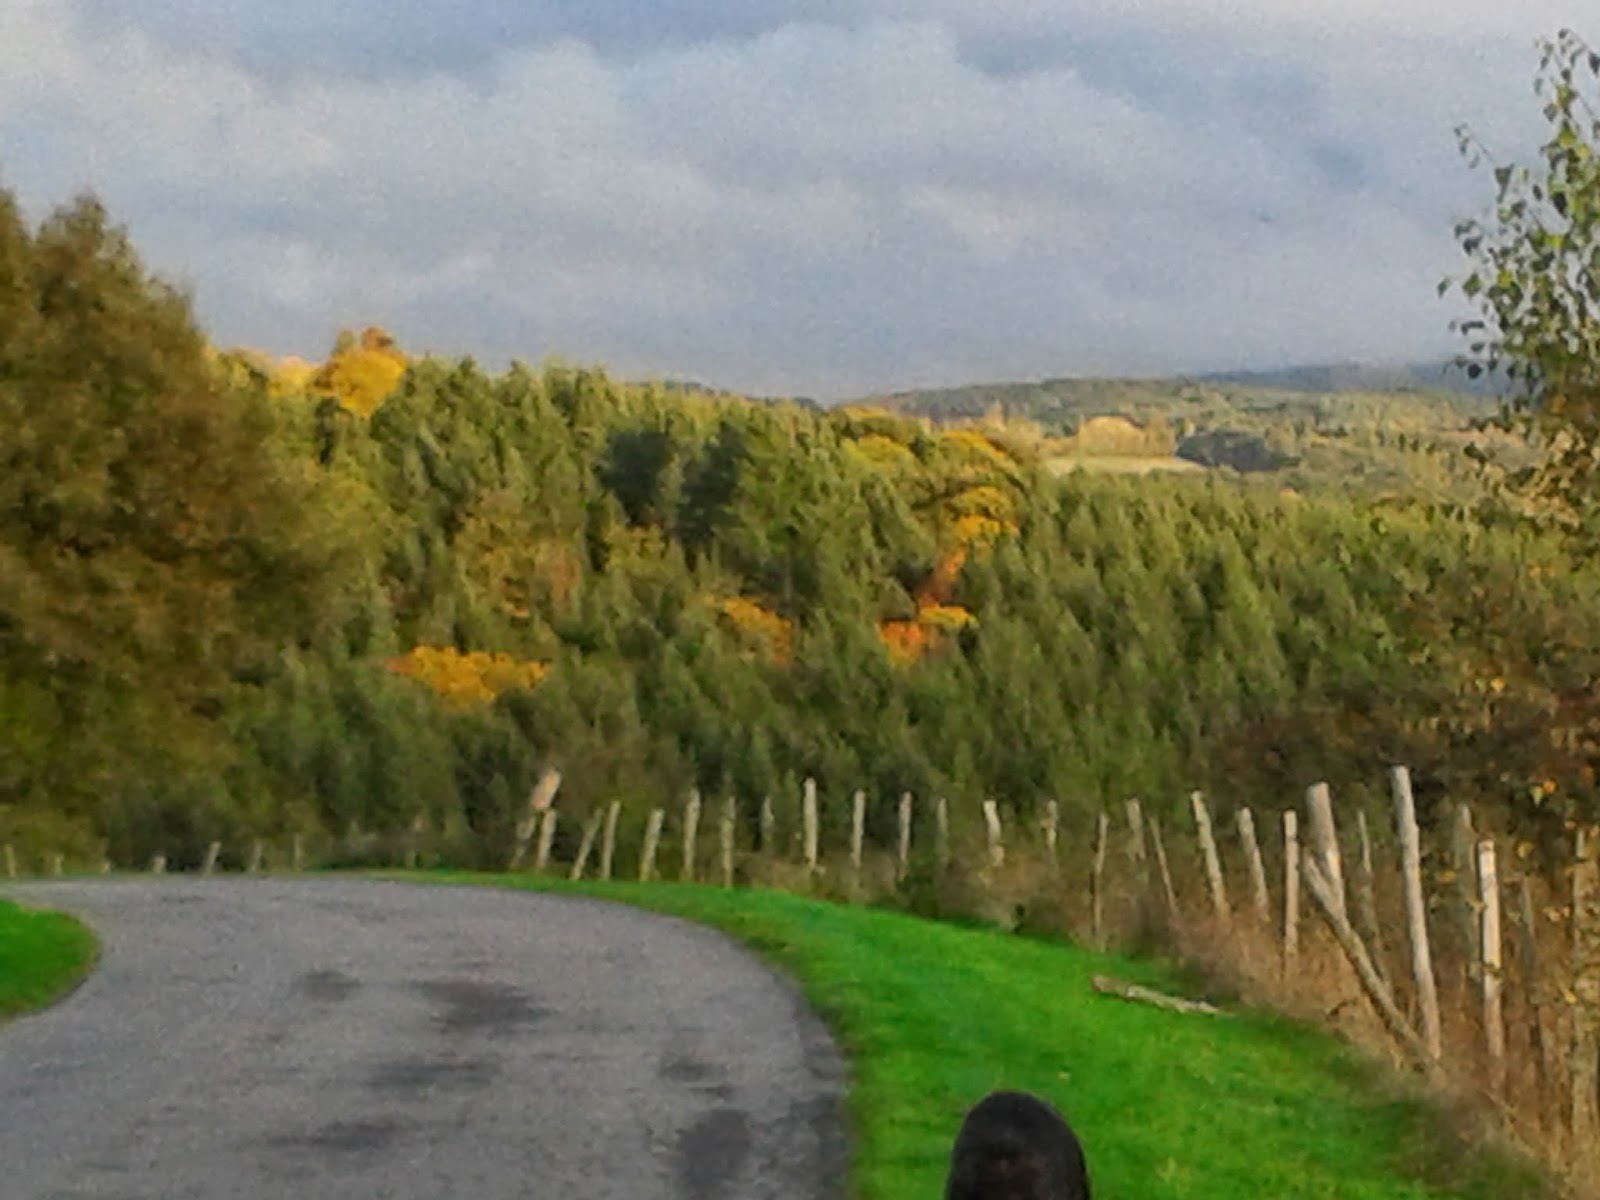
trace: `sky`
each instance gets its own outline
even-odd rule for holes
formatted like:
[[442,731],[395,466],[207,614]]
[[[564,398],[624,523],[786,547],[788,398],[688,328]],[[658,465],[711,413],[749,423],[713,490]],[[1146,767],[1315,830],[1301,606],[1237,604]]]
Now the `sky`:
[[1466,310],[1436,284],[1466,266],[1451,233],[1455,220],[1488,212],[1493,180],[1460,157],[1455,128],[1465,122],[1498,159],[1530,160],[1544,128],[1533,91],[1538,39],[1570,25],[1600,48],[1595,0],[724,0],[486,0],[428,4],[418,0],[0,0],[0,181],[36,220],[85,189],[101,197],[155,271],[189,290],[214,342],[322,359],[340,328],[381,324],[410,351],[475,356],[488,367],[555,356],[627,377],[691,379],[740,391],[834,399],[892,389],[1069,375],[1173,373],[1342,361],[1389,363],[1448,356],[1462,347],[1448,324]]

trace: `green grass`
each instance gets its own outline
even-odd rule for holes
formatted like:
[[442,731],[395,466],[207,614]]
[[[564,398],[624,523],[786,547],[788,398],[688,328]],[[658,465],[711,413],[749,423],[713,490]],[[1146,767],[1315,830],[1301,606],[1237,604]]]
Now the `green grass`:
[[524,887],[595,896],[690,918],[734,935],[796,978],[852,1057],[855,1191],[862,1200],[920,1200],[941,1194],[949,1144],[965,1108],[992,1087],[1033,1089],[1062,1106],[1084,1141],[1097,1195],[1120,1200],[1266,1200],[1539,1197],[1546,1191],[1533,1167],[1460,1144],[1437,1109],[1394,1086],[1329,1036],[1269,1015],[1242,1011],[1225,1018],[1178,1014],[1099,995],[1089,985],[1096,972],[1175,990],[1177,976],[1159,965],[990,931],[929,922],[891,912],[821,903],[787,893],[660,884],[570,885],[521,877],[385,872],[388,877]]
[[49,1005],[70,992],[90,970],[98,954],[98,942],[90,930],[74,918],[60,912],[28,910],[0,898],[0,1022]]

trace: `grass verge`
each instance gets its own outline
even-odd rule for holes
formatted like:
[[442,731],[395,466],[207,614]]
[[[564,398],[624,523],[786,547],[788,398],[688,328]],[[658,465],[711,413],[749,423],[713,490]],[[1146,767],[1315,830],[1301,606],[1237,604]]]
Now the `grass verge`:
[[88,927],[64,913],[26,909],[8,900],[0,899],[0,1022],[47,1006],[65,996],[83,980],[98,956],[98,941]]
[[1237,1011],[1224,1018],[1177,1014],[1096,994],[1089,983],[1097,972],[1176,991],[1178,976],[1162,965],[979,929],[925,921],[887,911],[830,904],[786,893],[671,884],[571,884],[528,877],[442,872],[380,872],[384,877],[459,884],[492,884],[614,900],[721,928],[791,974],[836,1033],[852,1062],[853,1185],[860,1200],[909,1200],[941,1194],[950,1141],[966,1107],[992,1087],[1021,1087],[1059,1103],[1084,1139],[1097,1194],[1133,1200],[1327,1200],[1536,1198],[1553,1194],[1535,1167],[1507,1154],[1469,1147],[1436,1106],[1403,1088],[1322,1032],[1265,1014]]

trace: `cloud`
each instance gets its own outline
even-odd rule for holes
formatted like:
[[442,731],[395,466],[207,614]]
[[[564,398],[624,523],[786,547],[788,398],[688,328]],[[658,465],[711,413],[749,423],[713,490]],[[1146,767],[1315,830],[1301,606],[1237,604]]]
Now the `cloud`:
[[408,345],[501,360],[554,353],[632,374],[688,376],[729,386],[827,396],[919,383],[1096,371],[1177,370],[1345,357],[1402,358],[1454,348],[1433,284],[1454,262],[1451,220],[1486,203],[1489,182],[1460,163],[1451,129],[1467,119],[1495,146],[1525,149],[1538,131],[1531,39],[1561,24],[1555,0],[1535,0],[1514,22],[1496,5],[1467,0],[1389,32],[1377,3],[1143,2],[1104,17],[1102,5],[875,0],[827,3],[517,5],[497,0],[451,14],[431,6],[168,0],[104,19],[100,6],[13,0],[0,53],[0,179],[36,213],[85,185],[99,191],[157,269],[190,281],[216,339],[320,356],[340,326],[379,321]]

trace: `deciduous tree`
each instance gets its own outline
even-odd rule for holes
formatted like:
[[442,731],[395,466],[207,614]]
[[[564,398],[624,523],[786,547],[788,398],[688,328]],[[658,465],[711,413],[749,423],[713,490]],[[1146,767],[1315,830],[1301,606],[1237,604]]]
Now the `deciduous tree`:
[[1454,324],[1469,339],[1464,364],[1470,376],[1499,372],[1510,382],[1513,396],[1499,424],[1528,434],[1544,451],[1533,465],[1512,469],[1489,462],[1525,514],[1563,528],[1589,553],[1600,547],[1600,525],[1592,519],[1600,510],[1600,53],[1570,28],[1544,43],[1535,87],[1549,131],[1534,164],[1494,163],[1487,148],[1465,128],[1459,131],[1462,151],[1472,165],[1490,161],[1497,191],[1492,218],[1463,220],[1456,227],[1457,237],[1472,266],[1463,277],[1442,282],[1441,295],[1454,285],[1479,312]]

